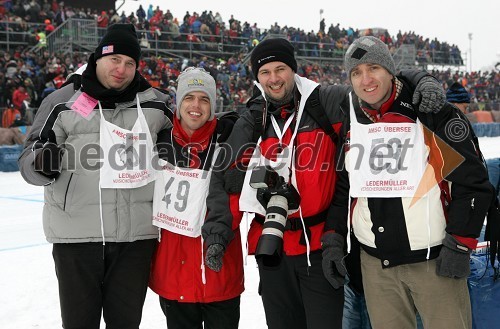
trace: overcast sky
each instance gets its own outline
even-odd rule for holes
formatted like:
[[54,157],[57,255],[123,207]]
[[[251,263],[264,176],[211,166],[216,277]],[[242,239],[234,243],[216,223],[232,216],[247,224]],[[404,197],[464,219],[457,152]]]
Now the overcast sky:
[[[305,1],[293,0],[206,0],[202,1],[192,0],[187,1],[177,0],[144,0],[136,1],[116,1],[116,7],[125,2],[119,11],[125,10],[126,15],[137,10],[140,3],[146,11],[151,3],[155,9],[157,5],[164,11],[169,8],[173,15],[181,20],[186,11],[200,13],[205,10],[212,10],[215,15],[218,10],[226,24],[232,13],[235,19],[252,24],[256,22],[260,28],[268,28],[277,21],[280,26],[286,25],[317,32],[319,28],[320,10],[322,8],[327,28],[332,24],[340,23],[340,27],[367,28],[379,27],[388,29],[391,35],[395,36],[398,31],[414,31],[425,38],[438,38],[438,40],[458,45],[465,59],[472,58],[472,70],[491,68],[495,63],[500,62],[500,0],[414,0],[410,1],[398,0],[384,0],[372,1],[368,0],[328,1],[309,0]],[[469,55],[469,33],[472,33],[472,56]],[[467,71],[470,66],[467,61]]]

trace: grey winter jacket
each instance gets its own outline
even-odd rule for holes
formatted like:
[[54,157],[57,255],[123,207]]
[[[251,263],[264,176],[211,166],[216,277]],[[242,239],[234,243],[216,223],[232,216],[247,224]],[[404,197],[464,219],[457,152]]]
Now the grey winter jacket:
[[[88,166],[96,165],[96,161],[79,157],[89,144],[99,145],[100,117],[98,108],[86,118],[68,108],[68,102],[75,92],[73,83],[51,94],[42,102],[24,146],[24,150],[19,159],[19,165],[22,176],[28,183],[45,187],[44,195],[43,224],[45,234],[48,241],[54,243],[102,242],[99,193],[99,169],[88,170]],[[131,189],[102,189],[102,211],[105,242],[128,242],[158,237],[158,230],[152,224],[152,203],[154,182],[143,187]],[[154,143],[158,132],[172,125],[167,113],[171,117],[170,109],[166,105],[167,96],[155,89],[150,88],[138,93],[141,106],[147,121]],[[61,174],[54,180],[34,171],[33,165],[36,154],[40,152],[50,130],[55,133],[58,146],[65,149]],[[131,129],[137,118],[136,100],[132,102],[116,104],[115,109],[102,109],[107,121],[126,129]],[[90,157],[98,158],[95,151]],[[86,151],[88,155],[94,151]]]

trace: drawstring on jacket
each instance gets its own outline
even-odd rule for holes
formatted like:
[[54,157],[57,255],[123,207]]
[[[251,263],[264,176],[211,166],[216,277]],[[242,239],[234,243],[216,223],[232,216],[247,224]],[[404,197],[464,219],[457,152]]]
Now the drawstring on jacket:
[[[103,217],[102,200],[102,188],[99,180],[99,205],[101,233],[103,244],[103,246],[105,246],[105,242],[104,225]],[[98,101],[98,105],[101,113],[102,113],[102,107],[100,101]],[[103,251],[103,260],[104,258],[104,249]]]
[[206,275],[204,259],[204,240],[202,235],[201,238],[201,264],[200,268],[202,273],[202,281],[203,285],[206,285]]
[[304,222],[301,206],[299,206],[299,212],[301,221],[306,244],[306,254],[308,267],[311,267],[310,256],[310,244],[309,239],[307,235],[306,228],[306,226]]

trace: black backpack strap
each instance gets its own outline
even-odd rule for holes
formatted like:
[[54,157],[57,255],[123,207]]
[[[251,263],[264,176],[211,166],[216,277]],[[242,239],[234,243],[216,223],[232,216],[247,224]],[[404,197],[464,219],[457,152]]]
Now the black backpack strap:
[[[252,143],[257,143],[258,140],[262,135],[264,128],[264,123],[263,116],[265,112],[266,112],[264,107],[262,112],[258,111],[250,111],[254,119],[254,126],[252,138]],[[262,106],[265,107],[265,105]]]
[[307,100],[305,105],[305,109],[310,116],[315,120],[324,131],[332,140],[335,145],[338,145],[339,139],[338,135],[333,128],[328,117],[327,116],[324,109],[320,103],[319,98],[319,85],[311,94]]

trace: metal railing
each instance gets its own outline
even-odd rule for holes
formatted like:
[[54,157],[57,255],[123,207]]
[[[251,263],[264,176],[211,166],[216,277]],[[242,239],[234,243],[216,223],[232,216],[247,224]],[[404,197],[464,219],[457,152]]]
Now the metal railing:
[[42,50],[47,49],[52,54],[56,53],[69,54],[73,53],[75,51],[86,51],[93,52],[98,42],[98,32],[95,20],[81,19],[76,19],[72,18],[65,21],[60,25],[51,33],[46,37],[46,45],[38,44],[32,49],[33,52],[38,53]]
[[[143,30],[138,30],[137,32],[143,52],[157,56],[161,54],[176,57],[192,58],[205,56],[214,58],[229,57],[241,53],[247,53],[249,50],[250,39],[241,37],[232,37],[222,34],[218,35],[212,34],[188,33],[154,32]],[[104,35],[106,28],[98,28],[99,35]]]
[[10,51],[20,46],[25,48],[26,47],[35,46],[38,42],[35,33],[36,29],[44,29],[44,23],[34,23],[16,22],[12,22],[5,20],[0,20],[0,48]]
[[404,44],[397,48],[397,49],[393,56],[396,67],[396,70],[400,70],[410,68],[414,68],[416,65],[416,49],[414,45]]
[[[76,52],[93,52],[106,29],[97,27],[96,20],[69,18],[46,38],[46,46],[37,42],[35,33],[36,29],[44,30],[44,23],[33,23],[0,21],[0,47],[10,51],[16,46],[31,47],[33,51],[38,53],[45,48],[52,54],[57,53],[66,54]],[[226,34],[215,35],[162,32],[158,33],[139,29],[138,34],[143,52],[147,55],[192,58],[205,56],[215,58],[227,57],[244,54],[243,64],[249,60],[249,54],[252,49],[252,38],[232,37]],[[433,65],[452,66],[463,66],[464,64],[460,54],[443,51],[416,49],[414,45],[403,45],[397,49],[394,57],[398,68]],[[297,59],[320,64],[327,62],[331,62],[341,65],[347,46],[333,40],[329,43],[319,42],[292,41],[296,51]],[[269,34],[265,37],[277,37]]]

